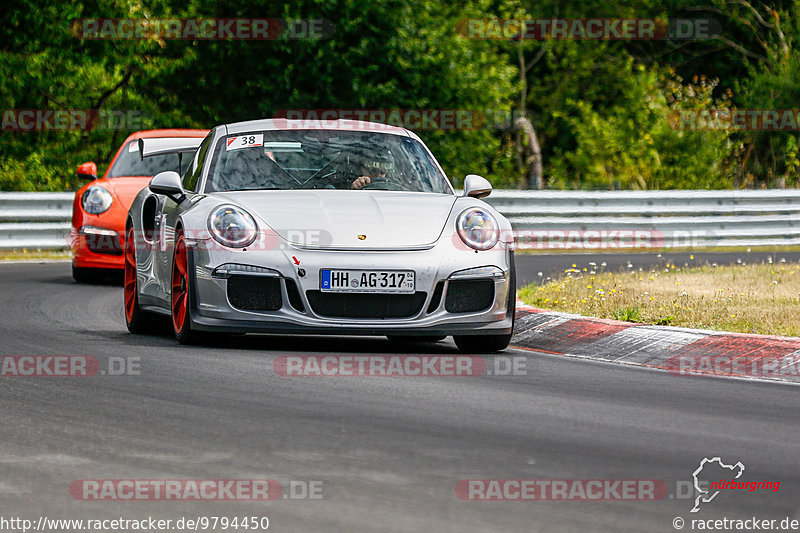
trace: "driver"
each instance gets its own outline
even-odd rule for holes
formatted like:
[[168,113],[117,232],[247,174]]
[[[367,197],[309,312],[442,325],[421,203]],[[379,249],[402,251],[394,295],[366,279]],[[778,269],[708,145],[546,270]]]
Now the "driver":
[[373,179],[378,178],[386,178],[386,170],[388,166],[387,162],[377,160],[373,160],[364,164],[362,168],[362,175],[354,180],[351,185],[351,189],[361,189],[365,186],[370,184]]

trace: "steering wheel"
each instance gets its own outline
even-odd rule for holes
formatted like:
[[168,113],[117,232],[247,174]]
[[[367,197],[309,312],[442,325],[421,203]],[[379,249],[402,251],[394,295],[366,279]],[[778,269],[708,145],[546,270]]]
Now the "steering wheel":
[[334,170],[323,175],[313,177],[306,182],[306,185],[310,184],[312,189],[333,189],[337,188],[335,184],[337,181],[341,181],[341,177],[336,174],[338,173]]
[[376,186],[381,185],[394,185],[398,187],[403,190],[411,191],[403,182],[396,178],[389,178],[385,176],[375,177],[370,179],[370,183],[363,185],[362,189],[390,190],[397,190],[395,189],[388,188],[384,189],[377,189]]

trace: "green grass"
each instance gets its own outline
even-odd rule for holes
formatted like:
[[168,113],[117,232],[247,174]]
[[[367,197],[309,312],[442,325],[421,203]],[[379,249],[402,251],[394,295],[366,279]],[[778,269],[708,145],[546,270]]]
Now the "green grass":
[[743,263],[727,266],[712,265],[689,267],[679,267],[672,263],[643,270],[633,269],[614,272],[584,271],[571,267],[542,285],[533,284],[520,288],[517,296],[524,302],[539,308],[602,318],[649,324],[785,336],[800,336],[800,263],[781,262]]

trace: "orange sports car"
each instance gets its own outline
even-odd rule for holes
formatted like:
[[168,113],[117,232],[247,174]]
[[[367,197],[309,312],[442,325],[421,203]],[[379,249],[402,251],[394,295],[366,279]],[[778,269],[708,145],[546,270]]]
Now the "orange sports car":
[[122,144],[101,179],[97,179],[97,165],[92,162],[84,163],[77,168],[77,176],[91,180],[76,192],[73,203],[72,227],[71,231],[72,267],[73,278],[78,282],[90,282],[106,273],[124,270],[124,233],[126,217],[131,204],[136,196],[149,182],[154,175],[167,170],[177,171],[181,176],[191,161],[191,153],[172,153],[144,158],[140,157],[139,139],[160,138],[169,144],[169,139],[175,139],[185,145],[185,138],[196,138],[198,146],[209,130],[189,129],[164,129],[136,132],[128,137]]

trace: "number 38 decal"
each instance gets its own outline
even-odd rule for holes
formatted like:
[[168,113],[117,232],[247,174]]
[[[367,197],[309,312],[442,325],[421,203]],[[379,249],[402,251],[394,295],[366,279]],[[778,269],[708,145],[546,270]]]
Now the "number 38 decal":
[[229,137],[227,140],[227,151],[235,150],[244,148],[255,147],[259,147],[263,146],[263,134],[251,134],[247,135],[234,137]]

